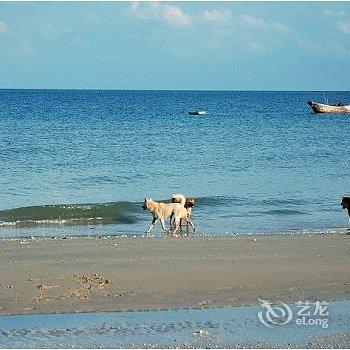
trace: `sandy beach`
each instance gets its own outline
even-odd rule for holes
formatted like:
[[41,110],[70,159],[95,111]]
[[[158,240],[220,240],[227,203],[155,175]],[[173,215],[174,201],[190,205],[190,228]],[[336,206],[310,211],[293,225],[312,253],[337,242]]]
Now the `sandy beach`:
[[349,287],[350,277],[350,237],[343,233],[310,235],[260,235],[204,237],[130,238],[105,237],[99,238],[61,238],[5,240],[0,241],[0,272],[2,277],[0,285],[0,315],[19,314],[106,311],[147,310],[252,305],[260,304],[258,299],[287,302],[324,300],[331,301],[350,299]]

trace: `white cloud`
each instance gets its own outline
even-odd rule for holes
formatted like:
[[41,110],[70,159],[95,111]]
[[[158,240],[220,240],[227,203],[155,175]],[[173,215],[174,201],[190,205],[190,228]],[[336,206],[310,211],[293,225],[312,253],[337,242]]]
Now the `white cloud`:
[[71,33],[71,31],[67,26],[54,24],[50,23],[44,23],[39,27],[39,31],[43,38],[50,40],[52,39],[56,39],[65,35],[67,35]]
[[235,17],[230,10],[220,8],[203,10],[191,16],[185,12],[178,6],[170,5],[166,3],[152,1],[148,2],[142,2],[136,1],[131,3],[130,12],[139,18],[145,20],[152,20],[166,23],[178,27],[184,28],[189,26],[193,23],[198,24],[202,23],[203,21],[210,22],[214,24],[221,24],[231,26],[236,24],[237,25],[245,27],[248,29],[262,31],[270,31],[282,33],[289,31],[286,25],[276,22],[272,22],[256,17],[245,15]]
[[252,41],[247,44],[246,48],[248,52],[252,52],[256,53],[259,52],[263,52],[265,48],[264,47],[262,44],[254,41]]
[[211,10],[205,10],[201,12],[199,16],[203,19],[208,21],[215,22],[221,22],[226,23],[231,21],[231,11],[223,9],[215,9]]
[[177,28],[190,28],[186,31],[168,30],[166,38],[158,39],[166,50],[170,50],[173,54],[182,59],[191,58],[195,60],[204,59],[209,59],[210,55],[221,55],[226,58],[241,55],[262,55],[282,47],[286,42],[282,36],[293,34],[292,30],[280,22],[241,14],[236,14],[230,9],[223,7],[205,8],[188,11],[181,7],[181,3],[174,4],[158,2],[132,2],[128,8],[129,13],[140,22],[149,21],[150,26],[156,22],[167,24]]
[[241,17],[241,23],[245,26],[253,28],[257,30],[271,30],[281,32],[285,32],[289,29],[286,26],[280,23],[276,22],[269,22],[261,18],[255,17],[249,15],[245,15]]
[[[14,37],[16,39],[6,43],[1,47],[0,45],[0,56],[10,58],[14,57],[18,57],[24,59],[31,59],[36,57],[37,56],[37,52],[33,47],[30,42],[30,41],[24,38]],[[1,42],[0,40],[0,44],[1,46]]]
[[337,11],[329,9],[326,9],[324,12],[325,15],[330,18],[338,30],[346,34],[350,34],[350,22],[346,13],[347,12],[341,11]]
[[149,20],[151,19],[168,23],[168,24],[179,27],[186,27],[190,25],[190,16],[183,11],[180,7],[156,2],[133,2],[131,5],[131,12],[140,18]]
[[7,28],[6,24],[2,21],[0,19],[0,34],[6,32]]
[[349,34],[350,34],[350,22],[342,22],[337,24],[338,29],[344,33]]
[[315,52],[324,53],[328,55],[334,55],[338,56],[347,57],[350,55],[350,51],[345,47],[337,43],[333,42],[320,41],[316,40],[311,40],[308,38],[302,38],[298,41],[300,46],[305,48],[310,51]]
[[163,5],[163,17],[165,21],[169,23],[177,26],[184,27],[188,26],[190,23],[190,19],[188,15],[183,12],[181,8],[177,7],[178,6]]
[[329,17],[336,18],[344,18],[346,15],[344,11],[335,11],[331,9],[326,9],[324,12],[325,15]]

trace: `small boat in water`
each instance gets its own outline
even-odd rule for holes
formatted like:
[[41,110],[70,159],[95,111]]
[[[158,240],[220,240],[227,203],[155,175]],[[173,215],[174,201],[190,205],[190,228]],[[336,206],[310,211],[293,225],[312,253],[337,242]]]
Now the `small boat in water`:
[[319,103],[312,101],[306,101],[315,113],[350,113],[350,105],[344,105],[340,103],[334,105],[324,104]]
[[194,111],[189,111],[188,114],[190,115],[194,115],[201,116],[206,114],[206,111],[202,110],[203,109],[199,109]]

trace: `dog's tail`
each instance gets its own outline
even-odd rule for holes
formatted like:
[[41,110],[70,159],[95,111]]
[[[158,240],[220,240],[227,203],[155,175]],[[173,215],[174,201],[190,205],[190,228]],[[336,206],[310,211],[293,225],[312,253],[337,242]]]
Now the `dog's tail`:
[[180,204],[185,205],[186,201],[186,199],[184,195],[180,194],[174,194],[172,197],[172,202],[175,203],[182,203]]

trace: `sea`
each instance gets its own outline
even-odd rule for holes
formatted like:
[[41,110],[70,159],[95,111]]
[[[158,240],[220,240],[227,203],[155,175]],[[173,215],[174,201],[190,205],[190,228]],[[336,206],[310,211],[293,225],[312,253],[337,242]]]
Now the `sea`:
[[[167,202],[175,192],[197,198],[192,217],[197,228],[196,235],[273,234],[312,232],[346,228],[348,224],[347,214],[340,206],[341,196],[350,195],[350,115],[314,114],[306,102],[311,99],[322,102],[325,94],[319,92],[259,91],[152,91],[88,90],[11,90],[1,89],[0,94],[0,190],[0,238],[11,238],[36,236],[91,235],[143,236],[152,214],[141,209],[144,197]],[[335,102],[350,102],[350,92],[325,92],[327,100]],[[203,108],[207,113],[204,117],[189,116],[188,111]],[[155,226],[154,235],[163,235],[160,226]]]

